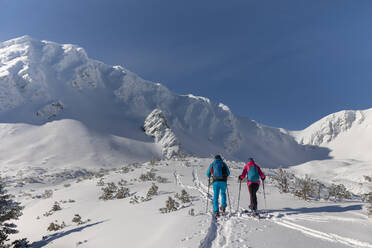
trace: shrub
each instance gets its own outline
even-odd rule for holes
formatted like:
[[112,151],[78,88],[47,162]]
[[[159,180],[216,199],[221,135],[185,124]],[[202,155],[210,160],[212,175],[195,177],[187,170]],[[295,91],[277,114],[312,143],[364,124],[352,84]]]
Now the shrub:
[[190,216],[195,216],[195,212],[194,208],[191,208],[188,213],[189,213]]
[[126,180],[122,179],[118,182],[119,187],[120,186],[124,186],[127,185],[128,182]]
[[129,188],[124,187],[120,187],[117,192],[115,196],[116,199],[121,199],[126,198],[130,196],[129,189]]
[[152,183],[152,185],[148,192],[147,193],[146,198],[149,199],[153,196],[157,195],[158,193],[158,186],[154,183]]
[[157,176],[156,179],[157,182],[160,183],[167,183],[168,181],[168,179],[160,176]]
[[147,200],[145,198],[141,196],[141,197],[134,195],[136,196],[134,196],[130,199],[130,203],[133,204],[138,204]]
[[175,201],[172,197],[168,197],[168,200],[166,202],[166,206],[165,208],[161,208],[158,210],[162,213],[168,213],[173,211],[177,211],[179,206],[179,203]]
[[281,193],[288,193],[289,191],[289,174],[284,169],[280,168],[279,169],[275,171],[275,173],[273,177],[273,179],[277,181],[277,185]]
[[21,207],[19,202],[16,202],[11,199],[13,195],[7,194],[7,189],[6,191],[4,185],[1,180],[0,178],[0,247],[1,247],[5,246],[5,242],[8,241],[8,235],[10,234],[14,234],[18,232],[16,229],[17,226],[13,223],[9,223],[9,221],[13,220],[17,220],[22,214],[22,207]]
[[155,178],[156,174],[154,172],[150,171],[144,174],[141,174],[139,178],[142,181],[154,181],[157,179]]
[[104,178],[100,178],[100,179],[97,183],[96,185],[99,186],[104,186],[105,185]]
[[53,195],[53,190],[45,190],[43,194],[40,196],[44,199],[51,198]]
[[72,220],[72,222],[77,223],[79,225],[83,224],[83,222],[80,215],[79,214],[75,214]]
[[58,202],[54,202],[54,206],[53,204],[51,211],[55,211],[53,212],[57,211],[60,211],[62,209]]
[[29,243],[26,238],[21,239],[17,240],[16,240],[12,242],[13,248],[25,248],[29,247]]
[[102,188],[103,194],[98,198],[104,200],[109,200],[114,199],[114,195],[116,192],[118,188],[117,187],[115,184],[116,183],[110,182],[112,183],[108,183],[106,187]]
[[309,200],[307,199],[312,196],[315,192],[314,187],[315,181],[311,179],[307,174],[304,178],[300,179],[301,178],[296,178],[295,188],[294,193],[294,195],[305,200]]
[[190,199],[190,195],[187,193],[185,189],[182,189],[181,194],[176,193],[175,195],[175,199],[176,198],[182,202],[183,203],[187,203],[191,201]]
[[351,194],[346,188],[343,184],[337,184],[339,185],[332,184],[329,190],[329,193],[328,198],[329,200],[332,196],[335,200],[349,199],[351,198]]
[[64,187],[70,187],[72,185],[68,183],[69,184],[64,184]]
[[56,220],[55,222],[51,222],[48,227],[47,230],[50,231],[57,231],[64,228],[65,226],[66,228],[66,225],[64,221],[63,221],[61,225],[58,224]]
[[372,177],[368,176],[364,176],[365,181],[370,182],[372,182]]
[[130,188],[122,187],[118,188],[115,184],[114,182],[109,182],[106,187],[102,188],[103,193],[102,194],[99,198],[99,199],[106,200],[121,199],[126,198],[130,196],[129,189]]

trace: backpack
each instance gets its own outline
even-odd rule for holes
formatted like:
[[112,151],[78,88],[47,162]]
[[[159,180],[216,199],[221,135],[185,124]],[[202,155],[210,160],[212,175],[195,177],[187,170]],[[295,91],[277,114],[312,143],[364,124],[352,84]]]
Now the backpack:
[[227,166],[222,160],[218,159],[214,161],[213,168],[213,177],[214,181],[226,181],[227,179]]
[[260,177],[259,174],[257,167],[254,164],[249,167],[248,176],[248,181],[254,182],[258,182]]

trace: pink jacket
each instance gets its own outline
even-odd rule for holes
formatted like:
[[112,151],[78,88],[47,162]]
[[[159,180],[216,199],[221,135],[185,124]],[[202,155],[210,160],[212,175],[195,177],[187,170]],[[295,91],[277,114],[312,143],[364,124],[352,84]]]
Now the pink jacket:
[[[265,180],[265,176],[259,166],[252,161],[249,161],[245,166],[241,175],[240,176],[241,181],[243,179],[244,179],[248,172],[251,166],[255,166],[257,168],[259,175],[262,180]],[[248,185],[253,184],[251,183],[256,183],[260,184],[260,180],[256,181],[248,181]]]

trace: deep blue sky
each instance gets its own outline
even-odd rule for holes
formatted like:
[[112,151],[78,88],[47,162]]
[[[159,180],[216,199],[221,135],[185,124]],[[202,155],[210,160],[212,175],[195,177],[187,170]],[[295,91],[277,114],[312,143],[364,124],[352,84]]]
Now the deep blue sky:
[[111,64],[120,64],[146,79],[164,84],[175,93],[200,95],[228,105],[235,114],[249,117],[264,124],[291,129],[301,129],[330,113],[345,109],[361,109],[372,108],[372,0],[231,0],[227,1],[191,0],[183,1],[169,0],[0,0],[0,42],[26,34],[38,39],[52,40],[59,43],[73,43],[84,47],[90,57]]

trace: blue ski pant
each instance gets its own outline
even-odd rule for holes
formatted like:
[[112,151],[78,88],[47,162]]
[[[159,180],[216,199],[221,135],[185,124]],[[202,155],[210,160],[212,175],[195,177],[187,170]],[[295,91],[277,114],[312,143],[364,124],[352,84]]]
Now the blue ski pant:
[[220,211],[219,210],[219,195],[221,192],[221,203],[223,207],[225,207],[227,206],[226,199],[226,193],[227,183],[223,181],[217,181],[213,183],[213,193],[214,191],[213,206],[214,212]]

